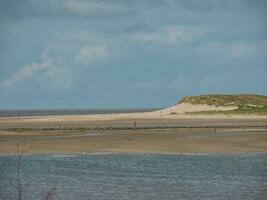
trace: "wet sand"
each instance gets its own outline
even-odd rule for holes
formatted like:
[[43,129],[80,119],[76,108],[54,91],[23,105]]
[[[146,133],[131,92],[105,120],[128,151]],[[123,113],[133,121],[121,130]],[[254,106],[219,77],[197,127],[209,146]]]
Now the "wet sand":
[[103,115],[81,115],[73,116],[75,115],[63,116],[51,116],[17,117],[0,117],[0,130],[3,130],[13,128],[56,128],[71,127],[75,128],[79,127],[94,128],[102,128],[111,127],[115,128],[128,127],[133,127],[135,121],[138,128],[142,128],[163,127],[174,127],[207,126],[233,126],[237,127],[244,126],[267,126],[267,116],[258,116],[260,117],[246,116],[241,117],[235,116],[203,116],[205,117],[197,116],[184,116],[178,117],[170,116],[166,117],[166,116],[154,118],[150,117],[152,116],[140,118],[139,114],[135,115],[129,114],[111,114]]
[[[79,118],[46,117],[34,118],[16,118],[0,118],[0,154],[16,153],[17,149],[16,144],[27,143],[27,153],[128,153],[132,152],[145,153],[237,153],[260,152],[267,152],[267,119],[229,118],[222,119],[218,118],[206,118],[152,119],[115,119],[103,120],[89,119],[85,117]],[[136,130],[134,130],[134,122],[136,122]],[[47,128],[54,128],[55,130],[47,130]]]
[[123,153],[135,152],[142,153],[211,153],[209,152],[223,153],[267,152],[267,129],[248,129],[244,130],[236,129],[222,129],[215,132],[211,130],[201,130],[196,130],[187,131],[177,130],[140,130],[92,131],[79,132],[67,131],[58,131],[22,132],[21,133],[0,131],[0,153],[4,154],[9,153],[16,153],[17,149],[16,143],[22,144],[26,142],[27,148],[26,153],[106,153],[104,152]]

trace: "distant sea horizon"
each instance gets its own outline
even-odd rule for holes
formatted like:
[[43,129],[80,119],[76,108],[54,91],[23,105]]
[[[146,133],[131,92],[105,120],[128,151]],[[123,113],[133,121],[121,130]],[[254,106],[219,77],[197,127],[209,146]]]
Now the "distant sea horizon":
[[0,117],[10,117],[31,116],[37,116],[58,115],[80,115],[101,114],[105,114],[124,113],[130,113],[143,112],[147,112],[154,111],[159,109],[161,108],[112,108],[108,109],[104,108],[103,109],[99,108],[101,109],[0,109]]

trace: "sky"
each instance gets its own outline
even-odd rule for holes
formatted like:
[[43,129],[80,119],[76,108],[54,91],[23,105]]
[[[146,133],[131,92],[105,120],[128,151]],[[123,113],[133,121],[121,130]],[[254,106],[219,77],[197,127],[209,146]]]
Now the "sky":
[[263,0],[44,0],[0,0],[0,109],[45,109],[86,108],[152,108],[167,107],[174,104],[184,96],[218,93],[251,93],[267,95],[267,1]]

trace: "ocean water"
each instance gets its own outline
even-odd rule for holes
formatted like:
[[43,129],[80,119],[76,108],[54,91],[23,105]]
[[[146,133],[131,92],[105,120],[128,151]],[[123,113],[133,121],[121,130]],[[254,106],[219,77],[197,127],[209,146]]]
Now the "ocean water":
[[[52,155],[24,155],[21,168],[23,192],[23,199],[32,200],[41,199],[42,195],[50,188],[54,187],[52,199],[67,200],[87,200],[91,199],[102,200],[117,200],[121,199],[130,200],[151,200],[202,199],[226,199],[231,200],[262,199],[266,199],[267,195],[267,154],[247,154],[233,155],[211,154],[162,155],[142,154],[132,154],[66,155],[54,154]],[[2,155],[0,158],[0,199],[17,199],[16,182],[16,156],[7,156]]]
[[79,115],[98,114],[105,114],[124,113],[125,113],[146,112],[158,110],[157,108],[147,108],[142,109],[43,109],[23,110],[0,110],[0,117],[11,117],[30,116],[40,116],[59,115]]

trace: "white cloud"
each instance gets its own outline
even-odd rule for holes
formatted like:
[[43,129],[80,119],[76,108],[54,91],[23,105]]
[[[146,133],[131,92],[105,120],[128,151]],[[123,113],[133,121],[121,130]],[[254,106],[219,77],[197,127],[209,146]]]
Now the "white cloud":
[[174,45],[179,43],[186,42],[193,40],[198,37],[202,35],[206,32],[205,30],[198,27],[194,27],[176,26],[169,26],[165,27],[157,28],[156,30],[148,32],[143,32],[135,33],[129,36],[129,40],[138,42],[143,43],[167,44]]
[[121,3],[117,3],[113,2],[114,3],[108,2],[89,2],[77,0],[74,0],[66,2],[65,6],[71,13],[76,14],[82,16],[92,16],[90,15],[104,16],[108,15],[125,13],[129,11],[129,7],[126,5]]
[[80,64],[87,64],[96,61],[105,57],[110,54],[106,45],[89,45],[81,46],[81,44],[76,44],[69,41],[68,49],[64,44],[65,40],[54,44],[47,47],[43,53],[41,60],[38,62],[33,62],[30,64],[25,65],[20,68],[12,74],[4,79],[0,81],[0,90],[6,90],[23,83],[25,81],[32,79],[37,83],[42,84],[47,84],[52,87],[63,89],[67,89],[71,86],[73,82],[72,71],[74,70],[73,66],[80,67]]
[[66,86],[69,86],[71,82],[67,73],[68,70],[64,67],[58,66],[57,61],[52,58],[48,55],[50,51],[45,51],[40,62],[34,62],[30,64],[28,64],[19,69],[4,80],[0,82],[0,90],[3,89],[7,89],[17,85],[26,80],[28,80],[32,78],[37,78],[35,79],[46,83],[51,83],[58,86],[61,84],[63,87],[61,88],[66,88]]
[[0,81],[0,88],[5,88],[13,86],[13,85],[18,83],[31,77],[40,71],[45,70],[46,70],[52,67],[52,61],[49,57],[45,56],[44,55],[42,62],[39,63],[35,62],[32,63],[24,66],[20,69],[4,80],[2,81]]
[[81,48],[80,48],[79,52],[76,54],[75,59],[76,62],[85,64],[86,63],[90,62],[95,59],[103,58],[104,57],[108,54],[108,50],[106,46],[104,45],[87,45],[89,46],[85,46]]

